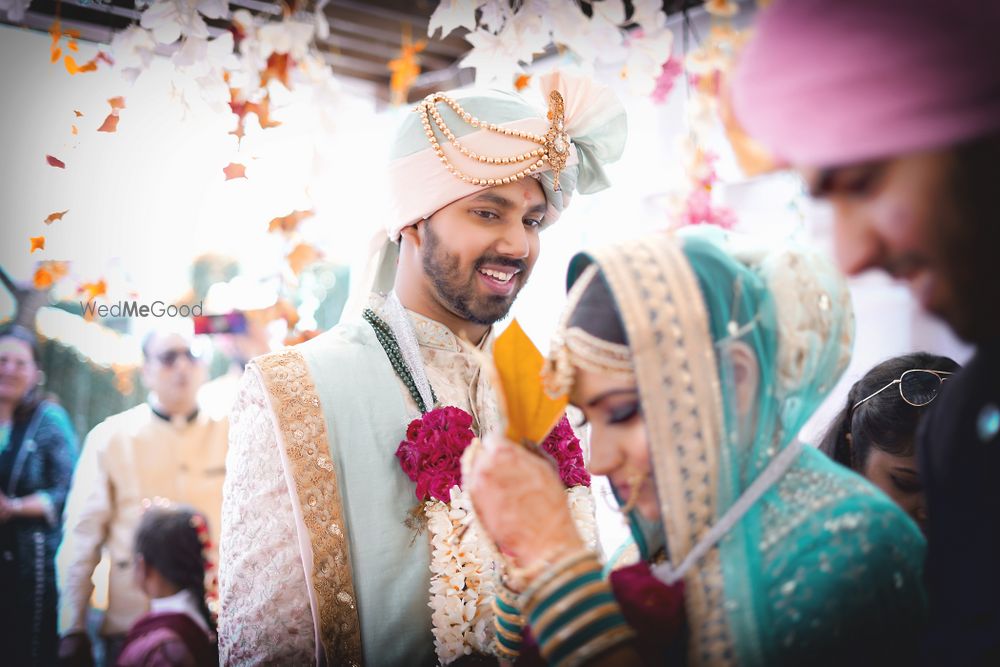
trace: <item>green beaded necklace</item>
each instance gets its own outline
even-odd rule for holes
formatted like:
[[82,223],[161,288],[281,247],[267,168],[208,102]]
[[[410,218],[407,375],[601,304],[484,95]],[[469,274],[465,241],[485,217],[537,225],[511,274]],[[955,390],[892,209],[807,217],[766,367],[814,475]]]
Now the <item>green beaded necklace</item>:
[[[418,390],[412,374],[405,361],[397,340],[389,325],[384,321],[371,309],[367,308],[363,313],[363,317],[371,326],[378,340],[386,354],[395,372],[407,388],[421,413],[426,414],[430,408],[425,403]],[[437,399],[431,387],[431,395],[433,402],[437,404]]]

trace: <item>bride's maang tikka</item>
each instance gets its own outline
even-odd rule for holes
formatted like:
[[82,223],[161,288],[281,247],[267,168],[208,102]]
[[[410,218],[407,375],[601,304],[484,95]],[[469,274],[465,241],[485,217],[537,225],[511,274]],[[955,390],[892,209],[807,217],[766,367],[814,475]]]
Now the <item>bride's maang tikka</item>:
[[[441,92],[430,94],[413,110],[420,114],[424,131],[437,156],[448,171],[456,177],[473,185],[490,187],[518,181],[543,169],[548,162],[554,174],[554,191],[560,191],[559,182],[560,173],[565,167],[570,154],[570,139],[565,130],[565,107],[562,95],[557,90],[549,93],[549,106],[548,113],[549,127],[544,136],[504,127],[478,119],[467,112],[453,99]],[[540,147],[523,153],[504,156],[492,156],[480,155],[461,143],[444,121],[437,107],[437,103],[444,103],[451,107],[461,120],[475,128],[503,135],[522,139],[536,144]],[[463,155],[480,163],[494,165],[516,165],[517,169],[507,176],[488,178],[473,176],[457,168],[446,155],[435,134],[434,125],[441,132],[451,145]]]
[[578,327],[570,327],[569,322],[587,287],[598,273],[597,264],[591,264],[583,273],[570,291],[562,320],[552,338],[550,354],[543,371],[543,379],[547,393],[553,397],[565,395],[572,389],[577,369],[619,377],[628,377],[634,374],[632,353],[628,345],[606,341]]

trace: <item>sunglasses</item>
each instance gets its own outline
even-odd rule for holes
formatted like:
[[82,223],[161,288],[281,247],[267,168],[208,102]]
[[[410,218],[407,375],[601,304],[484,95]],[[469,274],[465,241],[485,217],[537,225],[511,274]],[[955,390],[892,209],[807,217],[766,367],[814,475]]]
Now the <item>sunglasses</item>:
[[948,372],[923,369],[913,369],[903,372],[901,376],[858,402],[852,408],[852,412],[863,403],[889,388],[898,384],[901,398],[907,403],[915,407],[922,407],[927,405],[938,396],[942,384],[953,372]]
[[173,349],[165,352],[157,356],[159,362],[166,367],[170,368],[182,357],[186,357],[189,362],[193,362],[197,360],[197,357],[190,348],[186,348],[182,349]]

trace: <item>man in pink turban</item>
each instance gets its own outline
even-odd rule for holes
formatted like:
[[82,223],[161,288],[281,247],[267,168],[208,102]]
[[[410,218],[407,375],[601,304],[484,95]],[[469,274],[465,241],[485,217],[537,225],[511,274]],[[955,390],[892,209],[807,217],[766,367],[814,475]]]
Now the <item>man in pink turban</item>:
[[1000,488],[994,476],[1000,469],[1000,280],[994,266],[1000,246],[1000,205],[996,182],[1000,174],[1000,3],[993,0],[779,0],[760,14],[753,37],[743,53],[731,90],[732,109],[741,128],[782,162],[801,171],[813,196],[829,201],[834,210],[836,250],[841,267],[851,275],[876,267],[906,281],[925,308],[944,319],[960,337],[978,346],[975,356],[962,372],[950,377],[923,425],[918,445],[929,510],[927,581],[932,617],[925,652],[927,665],[1000,665]]

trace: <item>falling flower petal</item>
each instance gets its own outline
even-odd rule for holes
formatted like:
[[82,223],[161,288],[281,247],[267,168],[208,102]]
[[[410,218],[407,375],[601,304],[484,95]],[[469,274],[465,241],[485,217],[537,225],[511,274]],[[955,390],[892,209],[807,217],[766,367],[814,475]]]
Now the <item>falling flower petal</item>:
[[64,162],[59,159],[54,157],[50,155],[46,155],[46,160],[49,165],[55,167],[65,169],[66,166]]
[[38,289],[46,289],[52,286],[53,284],[67,275],[69,266],[68,262],[49,260],[40,263],[34,275],[33,280],[34,286]]
[[60,59],[61,55],[61,49],[57,48],[53,48],[51,52],[51,62],[54,63]]
[[119,119],[117,112],[113,112],[108,115],[97,131],[102,132],[112,133],[116,132]]
[[118,110],[126,108],[125,101],[124,97],[119,96],[111,98],[107,100],[113,110]]
[[516,91],[522,91],[530,85],[531,75],[527,74],[521,74],[516,77],[514,85]]
[[106,282],[103,278],[97,281],[89,283],[82,283],[77,289],[77,294],[85,294],[85,301],[89,302],[100,296],[106,295]]
[[71,132],[74,136],[78,135],[78,129],[76,125],[74,124],[75,125],[71,125]]
[[45,218],[44,221],[45,224],[51,224],[56,221],[61,220],[66,213],[68,213],[68,209],[66,210],[52,213]]
[[68,42],[67,46],[71,51],[78,52],[78,43],[74,40],[72,40]]
[[45,236],[35,236],[30,238],[30,249],[29,254],[34,252],[37,250],[44,250],[45,246]]
[[76,117],[83,117],[84,115],[83,113],[77,110],[74,110],[74,113]]
[[229,163],[223,170],[226,176],[226,180],[231,180],[241,178],[246,178],[245,171],[245,166],[239,163]]
[[276,217],[269,222],[268,232],[282,232],[287,234],[295,231],[298,227],[301,221],[314,215],[314,210],[306,210],[304,211],[294,211],[290,214],[282,217]]
[[287,260],[294,274],[299,275],[304,268],[318,260],[322,257],[322,253],[312,245],[305,243],[300,243],[287,255]]

